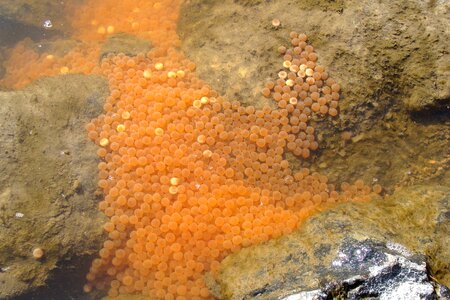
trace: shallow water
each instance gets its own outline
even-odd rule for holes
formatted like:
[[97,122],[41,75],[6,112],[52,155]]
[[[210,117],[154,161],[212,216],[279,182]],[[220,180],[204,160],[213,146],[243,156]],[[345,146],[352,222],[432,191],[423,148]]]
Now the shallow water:
[[[445,104],[429,105],[412,113],[378,95],[352,106],[352,86],[333,62],[317,32],[296,33],[300,29],[272,11],[284,12],[279,4],[227,2],[223,4],[173,1],[112,1],[76,1],[64,3],[21,1],[3,6],[0,16],[0,84],[10,127],[6,127],[1,207],[5,207],[5,243],[0,248],[4,252],[17,248],[0,261],[3,277],[19,279],[7,281],[2,296],[40,299],[77,297],[99,299],[104,296],[139,295],[156,299],[212,299],[204,274],[216,279],[220,272],[220,263],[228,254],[291,233],[311,216],[344,202],[366,202],[390,193],[397,187],[433,181],[445,186],[448,169],[448,154],[445,150],[448,117]],[[249,21],[238,14],[266,4],[270,13],[248,24],[249,28],[257,27],[255,40],[233,33],[234,27]],[[218,35],[213,26],[225,31],[218,20],[234,10],[236,14],[223,21],[232,23],[228,34]],[[269,59],[261,59],[250,50],[243,54],[238,49],[264,44],[266,38],[271,47],[255,49]],[[75,283],[64,289],[58,288],[68,268]],[[11,232],[22,232],[20,250],[11,236]],[[266,77],[254,83],[255,70]],[[19,275],[9,275],[10,264]],[[83,240],[79,246],[74,253],[69,249]],[[258,30],[265,30],[267,35],[257,35]],[[64,236],[69,237],[62,244],[58,242]],[[200,23],[209,18],[210,26]],[[224,42],[221,50],[214,44]],[[202,38],[202,29],[210,33]],[[30,290],[22,282],[32,283]]]

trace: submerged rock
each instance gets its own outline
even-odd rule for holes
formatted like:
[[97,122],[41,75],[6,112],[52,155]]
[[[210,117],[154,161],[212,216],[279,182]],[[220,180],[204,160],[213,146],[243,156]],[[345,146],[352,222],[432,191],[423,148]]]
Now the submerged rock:
[[[450,5],[448,1],[365,1],[349,0],[259,1],[233,0],[215,1],[193,0],[185,3],[182,10],[178,28],[181,38],[183,52],[196,63],[199,76],[230,99],[254,106],[273,105],[274,101],[261,96],[261,89],[266,80],[275,78],[283,59],[276,49],[280,46],[289,44],[289,32],[294,31],[305,33],[318,55],[318,61],[342,87],[339,117],[311,121],[315,125],[320,148],[310,160],[301,162],[291,155],[286,157],[294,167],[306,166],[327,176],[333,182],[351,181],[360,177],[367,183],[376,181],[391,192],[395,185],[417,184],[431,178],[445,178],[449,160],[441,149],[448,148],[447,136],[450,132],[448,110],[450,91],[448,30],[450,23],[448,16]],[[351,139],[347,141],[341,137],[341,133],[350,133]],[[278,27],[271,23],[275,19],[281,23]]]
[[[20,91],[10,92],[0,92],[1,133],[0,140],[2,147],[0,154],[0,260],[0,299],[26,294],[48,283],[54,277],[71,279],[67,281],[68,286],[61,282],[45,296],[47,300],[51,293],[63,293],[54,299],[66,299],[65,293],[75,290],[81,290],[90,259],[100,246],[103,238],[103,215],[96,209],[98,198],[96,194],[97,166],[96,146],[89,142],[84,125],[101,112],[104,99],[108,93],[107,82],[99,76],[68,75],[42,79]],[[41,248],[43,253],[41,258],[38,250],[33,254],[33,249]]]
[[[254,97],[261,97],[259,91],[265,79],[271,78],[279,66],[278,55],[273,55],[280,43],[287,43],[290,31],[305,32],[318,52],[320,64],[325,65],[335,79],[339,81],[346,97],[352,106],[368,105],[372,99],[380,103],[376,110],[382,112],[384,107],[397,101],[413,111],[428,106],[438,106],[450,97],[449,56],[448,52],[449,44],[448,33],[450,4],[446,1],[377,1],[340,0],[336,1],[322,0],[292,1],[288,0],[274,1],[213,1],[195,0],[186,2],[183,8],[178,30],[182,38],[182,46],[188,56],[198,64],[198,71],[210,80],[212,86],[231,98],[237,97],[245,102]],[[278,19],[282,25],[276,27],[272,25],[272,19]]]
[[445,299],[446,287],[450,282],[450,251],[446,243],[450,234],[449,201],[450,189],[439,186],[416,186],[399,190],[394,195],[367,203],[346,203],[311,218],[295,233],[261,245],[248,248],[229,256],[222,262],[219,274],[213,280],[209,280],[209,286],[219,299],[327,299],[333,298],[358,299],[369,297],[384,299]]
[[126,33],[118,33],[108,38],[102,47],[100,55],[100,60],[110,54],[118,55],[116,54],[123,53],[129,56],[134,56],[141,53],[146,53],[150,51],[152,47],[151,42]]

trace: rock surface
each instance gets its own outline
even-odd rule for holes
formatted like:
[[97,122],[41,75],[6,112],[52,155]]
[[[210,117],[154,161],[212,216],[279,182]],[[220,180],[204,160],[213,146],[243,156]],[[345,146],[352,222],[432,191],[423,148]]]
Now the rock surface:
[[[442,150],[449,147],[447,137],[450,133],[449,107],[449,35],[447,29],[450,24],[448,16],[450,4],[446,1],[362,1],[348,0],[294,1],[290,0],[270,1],[212,1],[190,0],[183,7],[178,29],[182,40],[182,48],[186,55],[196,63],[199,75],[228,98],[257,106],[270,105],[272,101],[263,97],[260,91],[266,80],[274,78],[281,68],[282,59],[276,50],[279,46],[288,43],[290,31],[305,32],[319,55],[319,61],[343,88],[339,117],[310,120],[317,130],[320,149],[309,161],[300,162],[293,157],[286,157],[293,165],[309,167],[329,177],[332,182],[350,181],[361,177],[368,183],[376,181],[391,192],[395,185],[416,184],[432,178],[448,179],[448,158]],[[282,24],[278,27],[272,26],[272,19],[279,19]],[[342,133],[349,136],[349,140],[341,138]]]
[[152,46],[150,42],[146,40],[141,39],[135,36],[125,33],[118,33],[108,38],[102,47],[100,55],[100,59],[105,57],[109,54],[115,54],[123,53],[129,56],[134,56],[141,53],[147,53],[151,50]]
[[[377,100],[380,106],[373,110],[381,113],[384,107],[395,102],[404,103],[408,109],[420,109],[427,105],[438,106],[444,100],[449,100],[450,86],[449,70],[450,66],[448,30],[450,5],[447,1],[410,1],[382,2],[347,0],[294,1],[290,0],[272,1],[214,1],[192,0],[185,3],[179,28],[186,54],[197,62],[199,71],[218,90],[231,98],[237,97],[244,102],[251,98],[262,98],[259,91],[265,79],[273,77],[280,67],[279,59],[273,54],[279,45],[287,42],[289,31],[306,32],[319,55],[319,62],[328,68],[335,79],[339,79],[344,91],[348,106],[370,105],[370,100]],[[275,28],[270,22],[275,18],[280,20],[281,26]],[[237,76],[227,76],[231,72]]]
[[[102,104],[108,92],[106,81],[100,77],[92,76],[71,75],[42,79],[22,90],[14,92],[0,92],[1,133],[0,172],[9,176],[0,176],[0,299],[29,293],[51,281],[55,276],[58,280],[69,277],[69,287],[60,281],[57,287],[53,287],[51,293],[63,293],[55,299],[65,299],[63,294],[75,290],[81,290],[91,255],[95,254],[103,239],[103,217],[96,207],[100,194],[96,196],[97,166],[96,146],[88,140],[84,126],[91,119],[97,116],[102,110]],[[34,259],[32,253],[34,248],[42,248],[45,255],[40,259]],[[30,295],[23,299],[33,299]]]
[[[368,203],[347,203],[313,217],[305,223],[297,232],[262,245],[251,247],[229,256],[222,262],[220,272],[215,280],[209,280],[210,289],[221,299],[311,299],[316,296],[320,299],[328,299],[339,295],[349,299],[360,299],[364,297],[374,297],[378,299],[437,299],[438,294],[445,294],[446,288],[450,283],[450,251],[447,246],[450,234],[450,189],[438,186],[416,186],[398,190],[391,196]],[[428,273],[432,275],[437,281],[432,280]]]

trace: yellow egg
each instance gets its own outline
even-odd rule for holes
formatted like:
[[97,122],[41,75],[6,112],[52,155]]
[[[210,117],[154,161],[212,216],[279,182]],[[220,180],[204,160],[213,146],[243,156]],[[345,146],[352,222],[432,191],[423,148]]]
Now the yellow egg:
[[129,112],[128,111],[124,111],[126,112],[123,112],[121,116],[122,116],[122,118],[126,120],[130,118],[131,116]]
[[121,124],[118,124],[116,128],[117,132],[121,132],[125,131],[125,125]]
[[182,78],[184,78],[185,74],[186,73],[182,70],[178,70],[176,73],[177,77]]
[[101,34],[105,34],[106,32],[106,28],[104,26],[100,26],[99,28],[98,26],[97,33]]
[[100,145],[104,147],[108,145],[109,144],[109,140],[106,138],[102,138],[99,143],[100,143]]
[[169,189],[169,193],[172,194],[177,194],[178,190],[179,189],[175,186],[170,186]]
[[208,150],[204,150],[203,152],[203,156],[207,157],[208,158],[212,156],[212,151]]
[[193,106],[197,108],[200,108],[202,104],[201,101],[202,100],[194,100],[193,102]]
[[115,29],[114,26],[111,25],[106,28],[108,29],[106,29],[108,34],[110,34],[114,33]]
[[145,70],[143,73],[144,78],[148,79],[151,78],[152,74],[153,73],[149,70]]
[[60,73],[63,74],[67,74],[69,72],[69,68],[66,66],[64,66],[60,68]]
[[290,79],[289,79],[287,80],[286,81],[286,85],[290,87],[294,86],[294,81]]

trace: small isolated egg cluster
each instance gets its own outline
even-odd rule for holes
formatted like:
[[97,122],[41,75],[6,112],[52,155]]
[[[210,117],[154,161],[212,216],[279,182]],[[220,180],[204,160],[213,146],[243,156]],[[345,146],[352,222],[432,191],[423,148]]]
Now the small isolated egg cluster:
[[337,108],[339,99],[340,85],[330,78],[324,67],[317,64],[318,56],[314,51],[313,46],[307,44],[307,36],[304,34],[299,34],[295,32],[290,33],[292,48],[288,49],[282,45],[278,49],[279,53],[284,55],[283,65],[284,69],[279,72],[276,82],[268,82],[262,91],[263,95],[267,97],[271,96],[277,102],[280,108],[286,107],[289,103],[294,105],[303,112],[307,106],[306,112],[319,112],[323,115],[328,114],[333,117],[338,114]]
[[280,109],[286,109],[289,114],[286,121],[289,129],[290,136],[286,147],[294,154],[306,158],[310,156],[310,150],[316,150],[318,145],[314,138],[314,129],[307,124],[312,114],[329,115],[333,117],[338,115],[338,106],[340,87],[334,80],[330,78],[324,67],[317,63],[318,57],[312,46],[307,43],[307,36],[304,34],[299,34],[295,32],[290,33],[292,48],[287,48],[281,45],[278,49],[279,53],[283,55],[283,67],[278,73],[278,79],[274,81],[268,81],[262,91],[263,95],[276,101]]
[[[162,299],[202,299],[211,298],[203,280],[204,272],[216,273],[221,259],[231,252],[291,232],[311,214],[338,202],[368,200],[372,190],[359,180],[352,185],[345,183],[342,192],[338,192],[325,176],[311,172],[306,167],[294,173],[284,156],[287,150],[306,158],[318,146],[314,139],[314,128],[308,125],[308,118],[313,113],[329,113],[328,107],[336,109],[339,89],[327,76],[325,70],[315,65],[316,58],[308,47],[306,62],[299,58],[289,50],[285,50],[284,67],[294,70],[262,91],[267,97],[272,94],[279,108],[242,106],[238,101],[226,101],[194,74],[195,65],[184,58],[177,50],[171,48],[167,51],[156,50],[130,58],[122,54],[105,58],[101,65],[102,72],[108,78],[111,92],[104,107],[105,113],[87,125],[88,136],[99,145],[98,154],[103,160],[99,165],[99,187],[105,192],[105,198],[98,206],[111,219],[103,226],[109,237],[93,262],[87,278],[86,291],[96,288],[107,288],[109,296],[130,293],[140,293]],[[298,44],[295,39],[307,40],[303,35],[292,34],[293,43]],[[319,110],[313,110],[312,105],[320,101]],[[299,71],[306,63],[305,76]],[[291,85],[286,82],[290,79],[296,83]],[[295,65],[299,68],[294,77]]]

